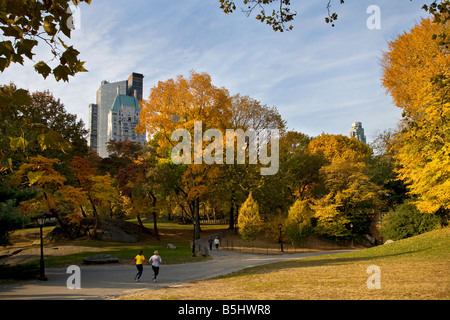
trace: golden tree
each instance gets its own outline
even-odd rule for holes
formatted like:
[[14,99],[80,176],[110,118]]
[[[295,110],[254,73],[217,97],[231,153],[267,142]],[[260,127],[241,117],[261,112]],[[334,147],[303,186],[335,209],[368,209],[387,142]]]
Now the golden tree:
[[255,240],[257,236],[261,229],[262,222],[259,213],[259,207],[258,203],[254,200],[251,191],[249,196],[242,206],[239,211],[238,221],[239,231],[244,241],[251,241]]
[[328,162],[319,170],[323,186],[322,196],[314,200],[312,208],[315,212],[317,223],[316,231],[321,234],[325,234],[338,237],[350,235],[346,224],[353,222],[358,229],[363,229],[368,219],[366,212],[368,208],[374,208],[377,204],[380,188],[371,181],[367,163],[372,153],[371,148],[355,139],[339,135],[322,134],[311,141],[309,147],[312,152],[321,152]]
[[[177,184],[178,193],[184,195],[186,205],[190,210],[193,221],[199,222],[199,212],[200,198],[209,192],[208,186],[217,174],[218,170],[217,166],[203,163],[203,155],[207,154],[213,144],[218,144],[223,149],[223,141],[215,140],[208,143],[202,140],[208,129],[216,129],[225,132],[231,117],[231,99],[227,90],[213,85],[211,78],[208,74],[191,71],[188,79],[182,76],[159,83],[151,89],[150,97],[142,103],[142,109],[140,117],[141,125],[136,129],[141,133],[147,133],[150,138],[157,137],[160,153],[170,156],[170,149],[173,152],[180,142],[173,139],[173,132],[182,132],[183,143],[188,143],[187,150],[183,149],[180,153],[184,160],[185,170],[181,182]],[[200,225],[196,222],[196,238],[199,238]]]
[[400,178],[409,184],[410,193],[415,196],[418,209],[424,213],[434,213],[440,209],[449,210],[450,206],[450,54],[449,47],[434,39],[436,34],[443,34],[448,33],[449,23],[435,23],[430,19],[422,19],[420,23],[407,32],[397,37],[389,44],[389,48],[383,57],[383,75],[382,82],[387,91],[391,95],[396,106],[402,109],[403,116],[394,146],[395,158],[399,165],[398,174]]
[[289,210],[288,215],[286,222],[286,233],[290,240],[297,244],[299,244],[304,240],[312,233],[313,229],[312,220],[314,216],[314,211],[310,207],[307,201],[298,199],[291,207]]

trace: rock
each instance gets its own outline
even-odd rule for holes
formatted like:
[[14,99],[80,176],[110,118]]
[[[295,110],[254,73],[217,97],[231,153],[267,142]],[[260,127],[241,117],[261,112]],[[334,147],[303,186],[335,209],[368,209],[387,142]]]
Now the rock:
[[116,257],[112,255],[106,254],[100,254],[98,255],[90,256],[86,257],[83,259],[83,263],[88,264],[100,264],[115,263],[119,263],[119,258]]
[[384,243],[385,245],[388,244],[392,243],[395,241],[388,239],[390,240],[388,240]]
[[169,249],[175,249],[178,248],[174,245],[170,243],[167,245],[168,250]]

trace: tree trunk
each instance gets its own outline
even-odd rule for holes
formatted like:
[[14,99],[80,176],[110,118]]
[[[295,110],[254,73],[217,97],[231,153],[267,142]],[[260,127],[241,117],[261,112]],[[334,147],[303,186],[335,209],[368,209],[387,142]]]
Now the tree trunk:
[[70,231],[65,223],[64,223],[56,210],[50,206],[48,197],[46,192],[44,192],[44,198],[46,199],[50,214],[53,217],[56,219],[58,224],[65,235],[67,237],[72,240],[74,239],[74,237]]
[[141,225],[141,228],[145,229],[145,226],[144,226],[140,216],[140,214],[137,215],[137,220],[140,227]]
[[[153,219],[154,228],[155,238],[158,240],[160,240],[160,238],[157,226],[157,213],[154,211],[152,211]],[[157,200],[153,192],[150,192],[150,196],[152,200],[152,207],[155,208]]]
[[235,193],[233,189],[232,191],[231,198],[231,202],[229,216],[229,225],[228,229],[234,229],[235,227],[235,217],[234,212],[235,202],[234,195]]
[[152,212],[153,217],[154,229],[155,236],[156,240],[160,240],[160,238],[157,226],[157,216],[156,212]]
[[195,230],[195,238],[196,240],[200,239],[200,231],[201,233],[199,214],[199,199],[197,196],[194,200],[194,212]]
[[80,205],[80,209],[83,217],[86,218],[87,218],[87,216],[82,205]]
[[94,228],[93,229],[92,235],[91,237],[95,238],[93,239],[97,239],[97,231],[99,224],[99,217],[98,213],[96,209],[96,207],[90,195],[88,195],[88,198],[93,208],[93,213],[95,220]]

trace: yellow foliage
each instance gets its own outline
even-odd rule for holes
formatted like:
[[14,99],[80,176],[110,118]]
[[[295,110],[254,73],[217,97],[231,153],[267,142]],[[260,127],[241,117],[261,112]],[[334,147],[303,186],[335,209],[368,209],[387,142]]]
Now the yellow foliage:
[[238,221],[239,231],[244,241],[250,241],[254,240],[261,229],[261,223],[262,223],[259,212],[259,207],[258,203],[254,200],[251,191],[249,196],[242,206],[239,211]]
[[399,178],[408,183],[410,192],[417,197],[416,205],[421,212],[428,213],[433,213],[441,208],[449,210],[450,206],[450,57],[449,49],[442,46],[436,41],[432,39],[433,35],[442,33],[444,28],[448,31],[449,25],[437,24],[428,19],[424,19],[409,31],[399,36],[390,43],[388,52],[384,53],[383,64],[383,84],[393,98],[395,105],[403,110],[403,118],[400,131],[397,135],[393,150],[399,166],[398,172]]

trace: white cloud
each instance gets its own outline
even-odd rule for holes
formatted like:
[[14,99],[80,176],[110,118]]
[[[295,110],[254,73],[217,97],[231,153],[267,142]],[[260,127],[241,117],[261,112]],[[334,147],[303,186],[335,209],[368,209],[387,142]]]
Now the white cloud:
[[[379,60],[387,42],[394,36],[413,26],[423,12],[419,4],[406,1],[361,1],[340,5],[336,3],[332,10],[339,12],[339,19],[334,28],[325,23],[326,2],[296,2],[293,9],[298,12],[293,31],[281,34],[273,32],[269,27],[256,21],[253,17],[247,18],[238,11],[230,15],[222,14],[217,2],[197,0],[171,2],[151,0],[120,1],[116,0],[97,0],[81,7],[81,30],[75,30],[70,42],[80,51],[89,73],[79,74],[68,83],[57,83],[51,79],[44,80],[32,70],[33,62],[27,62],[25,67],[13,66],[0,75],[0,83],[13,81],[19,86],[33,91],[48,89],[65,104],[69,112],[77,114],[87,123],[89,103],[95,102],[96,92],[102,80],[117,81],[126,79],[131,72],[144,73],[144,96],[148,96],[150,88],[159,82],[193,70],[210,73],[216,85],[226,87],[232,94],[239,93],[252,96],[265,104],[277,106],[283,117],[288,120],[289,127],[313,135],[325,132],[347,134],[352,122],[361,121],[369,134],[387,126],[393,127],[400,114],[381,88]],[[381,31],[366,29],[367,6],[372,4],[380,5],[382,17]]]

